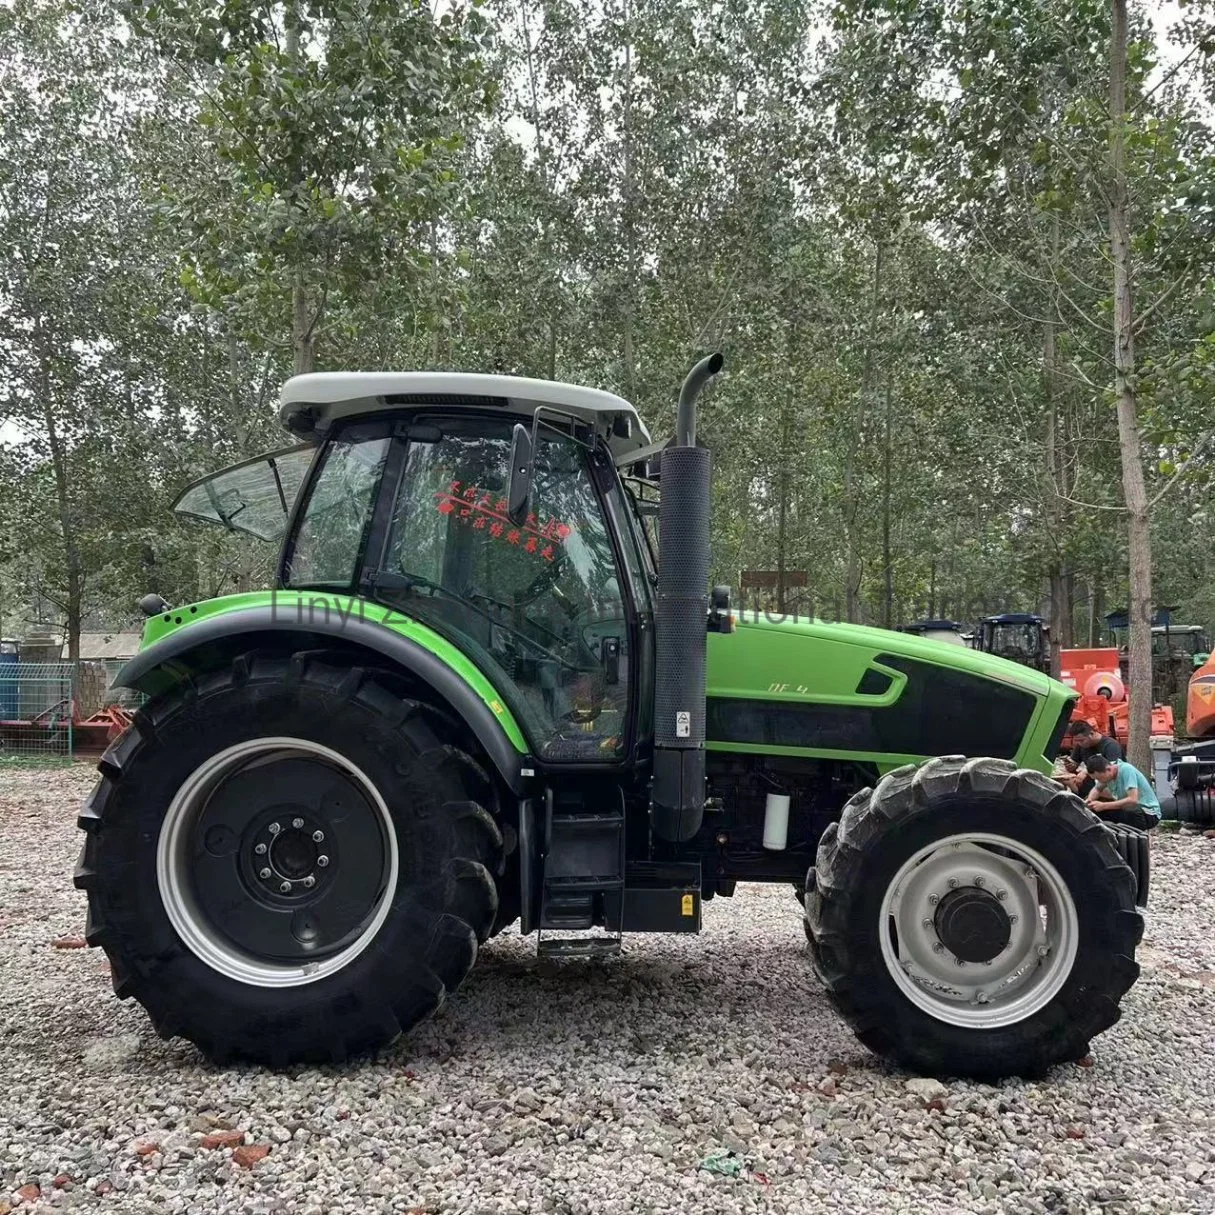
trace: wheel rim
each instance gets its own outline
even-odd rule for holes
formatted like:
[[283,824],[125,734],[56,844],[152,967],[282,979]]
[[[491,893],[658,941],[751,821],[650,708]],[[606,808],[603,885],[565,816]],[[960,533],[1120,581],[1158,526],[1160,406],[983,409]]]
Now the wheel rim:
[[163,820],[157,846],[158,889],[169,920],[186,947],[208,966],[232,979],[257,987],[290,987],[316,982],[344,968],[372,942],[387,916],[397,884],[399,865],[396,835],[387,807],[377,788],[357,766],[328,747],[293,737],[253,739],[228,748],[207,759],[182,783]]
[[900,867],[883,896],[878,927],[883,961],[896,984],[914,1005],[941,1022],[971,1028],[997,1028],[1023,1021],[1047,1005],[1059,992],[1073,969],[1080,931],[1074,901],[1057,869],[1039,852],[1016,840],[1001,835],[977,833],[950,836],[922,848]]

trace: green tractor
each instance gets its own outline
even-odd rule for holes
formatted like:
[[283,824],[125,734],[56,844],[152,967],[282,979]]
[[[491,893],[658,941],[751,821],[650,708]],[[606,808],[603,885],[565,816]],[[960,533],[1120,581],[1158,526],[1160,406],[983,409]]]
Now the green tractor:
[[1145,875],[1123,861],[1130,844],[1047,777],[1075,695],[1043,674],[989,655],[896,632],[812,621],[739,618],[724,587],[709,592],[710,452],[696,443],[696,397],[722,360],[712,355],[683,384],[674,439],[654,444],[631,404],[605,392],[537,380],[459,373],[307,374],[285,384],[280,417],[299,445],[203,480],[179,499],[179,511],[282,543],[274,589],[174,607],[147,595],[145,645],[119,679],[148,698],[128,731],[109,748],[80,820],[86,838],[75,882],[88,893],[88,940],[108,953],[116,992],[143,1003],[160,1034],[185,1036],[216,1062],[244,1058],[276,1065],[344,1058],[380,1048],[442,1006],[491,936],[516,922],[547,958],[599,957],[619,952],[624,933],[699,931],[704,900],[732,896],[738,882],[781,882],[799,891],[814,965],[836,1007],[872,1051],[922,1071],[985,1077],[1034,1073],[1084,1055],[1134,981]]

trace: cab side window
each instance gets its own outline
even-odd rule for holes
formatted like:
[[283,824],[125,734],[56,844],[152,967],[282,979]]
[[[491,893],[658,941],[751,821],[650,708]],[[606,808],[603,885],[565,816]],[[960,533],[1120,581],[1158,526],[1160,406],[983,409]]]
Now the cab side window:
[[382,435],[373,438],[361,437],[356,427],[349,435],[336,438],[327,448],[322,465],[313,482],[294,541],[285,578],[286,586],[346,590],[353,586],[388,450],[389,439]]

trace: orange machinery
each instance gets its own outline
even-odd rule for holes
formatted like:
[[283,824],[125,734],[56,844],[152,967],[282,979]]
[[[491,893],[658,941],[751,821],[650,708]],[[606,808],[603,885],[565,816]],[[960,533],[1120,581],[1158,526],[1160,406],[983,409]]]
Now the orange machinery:
[[[1072,721],[1086,720],[1106,734],[1116,738],[1126,752],[1129,730],[1129,707],[1128,692],[1121,675],[1119,665],[1119,650],[1115,647],[1061,650],[1060,679],[1079,694],[1072,716]],[[1157,704],[1152,707],[1151,732],[1152,737],[1172,737],[1174,729],[1173,711],[1170,706]],[[1215,726],[1215,691],[1212,692],[1211,715]],[[1211,671],[1213,689],[1215,689],[1215,667]],[[1070,728],[1063,744],[1070,744]]]
[[1193,673],[1188,686],[1186,722],[1188,736],[1192,739],[1202,739],[1215,735],[1215,656],[1211,656]]

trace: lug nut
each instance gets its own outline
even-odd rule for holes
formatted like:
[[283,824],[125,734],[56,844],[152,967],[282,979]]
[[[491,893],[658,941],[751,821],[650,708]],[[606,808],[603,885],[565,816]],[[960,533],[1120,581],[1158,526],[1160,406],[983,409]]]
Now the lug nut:
[[979,888],[984,888],[985,882],[982,876],[975,876],[973,880],[973,885]]
[[999,901],[1005,901],[1007,898],[1007,890],[999,889],[996,896]]
[[254,850],[256,855],[264,855],[267,851],[267,845],[264,843],[258,843]]
[[951,890],[957,888],[959,882],[955,879],[951,878],[947,880],[947,885]]
[[944,944],[938,941],[933,946],[933,952],[939,954],[944,951]]
[[272,822],[268,829],[271,835],[277,835],[281,830],[281,825],[277,822]]
[[1015,914],[1009,915],[1010,924],[1016,925],[1019,921],[1019,916]]
[[292,827],[297,830],[302,828],[304,824],[304,820],[299,817],[295,817],[292,822]]
[[327,866],[329,863],[329,857],[323,854],[317,857],[317,865],[322,868]]
[[984,992],[978,992],[976,995],[976,1002],[981,1005],[989,1004],[989,996]]
[[964,967],[966,963],[963,959],[955,957],[955,962],[958,967]]
[[290,893],[292,889],[292,884],[290,881],[284,880],[279,887],[280,892],[284,894]]
[[936,905],[939,901],[939,896],[936,894],[930,894],[928,897],[928,901],[930,905]]
[[926,929],[931,929],[933,926],[933,921],[930,919],[923,919],[922,922],[922,928]]
[[271,870],[268,868],[264,868],[260,870],[259,875],[261,879],[266,880],[271,877]]
[[1042,945],[1037,947],[1037,954],[1040,958],[1044,958],[1048,956],[1050,952],[1049,947]]
[[324,832],[318,829],[312,833],[312,840],[317,843],[324,841]]
[[311,888],[315,885],[316,877],[310,874],[303,879],[303,885],[307,888]]

